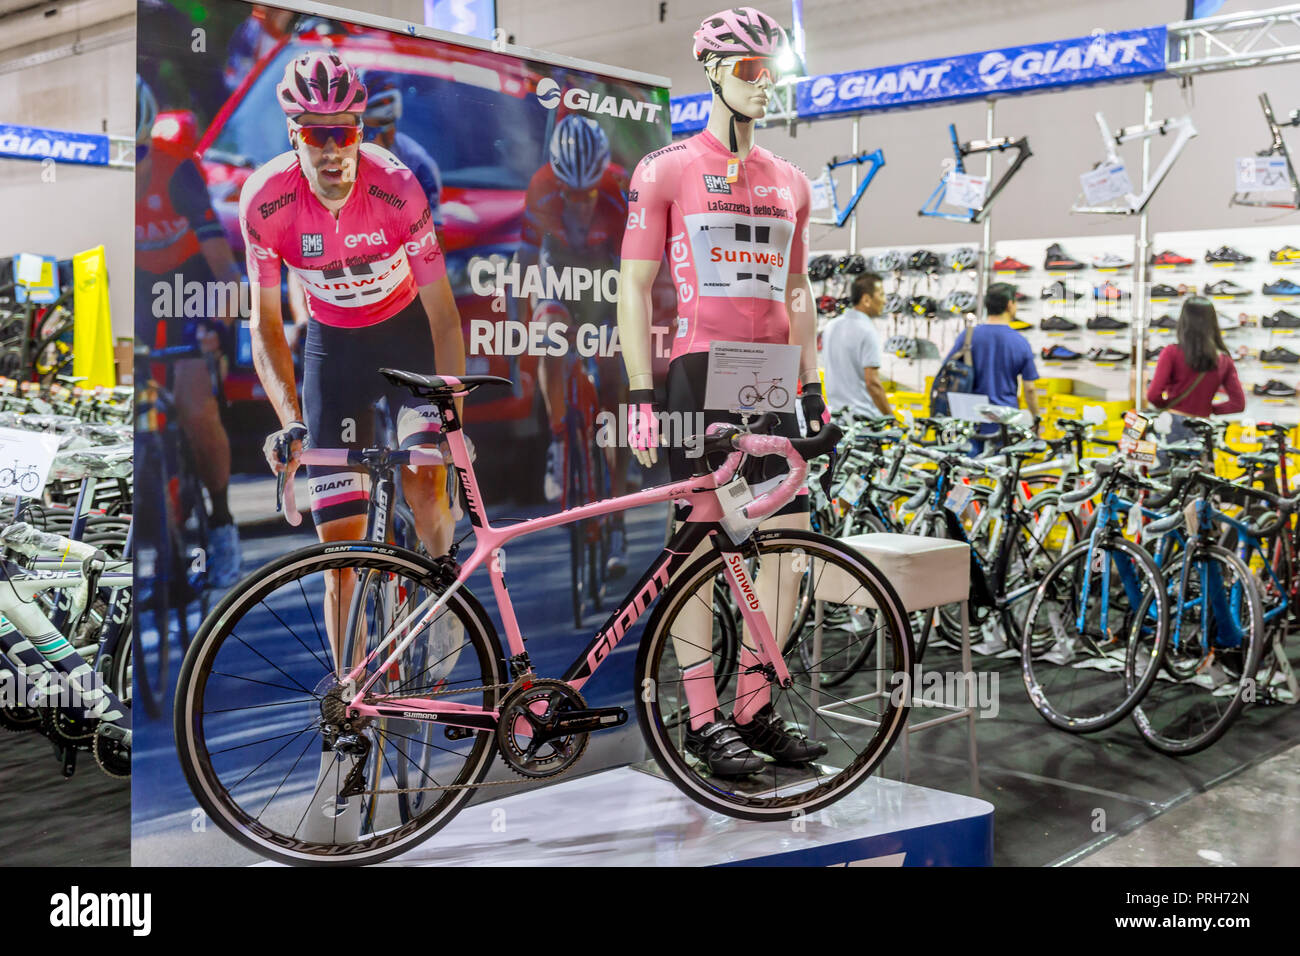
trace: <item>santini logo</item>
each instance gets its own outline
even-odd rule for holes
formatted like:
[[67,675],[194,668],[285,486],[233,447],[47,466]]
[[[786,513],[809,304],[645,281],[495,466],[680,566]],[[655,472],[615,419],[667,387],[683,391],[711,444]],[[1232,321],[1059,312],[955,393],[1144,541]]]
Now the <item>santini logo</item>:
[[713,174],[703,174],[703,178],[706,190],[711,193],[724,194],[731,195],[731,190],[730,184],[727,180],[726,176]]
[[151,893],[82,893],[75,884],[69,893],[56,893],[51,898],[50,925],[62,928],[95,927],[131,927],[134,936],[148,936],[151,931]]
[[563,91],[553,79],[544,78],[538,82],[535,94],[541,105],[550,110],[557,109],[561,102],[570,109],[651,123],[657,122],[661,104],[623,98],[589,91],[579,88],[570,88]]

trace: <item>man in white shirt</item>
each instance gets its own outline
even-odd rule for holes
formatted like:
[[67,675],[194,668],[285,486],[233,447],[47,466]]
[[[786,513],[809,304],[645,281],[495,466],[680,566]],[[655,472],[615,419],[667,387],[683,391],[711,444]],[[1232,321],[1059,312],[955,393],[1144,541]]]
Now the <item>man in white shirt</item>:
[[881,359],[880,338],[874,326],[873,318],[883,313],[886,296],[881,275],[865,271],[854,278],[850,292],[853,307],[829,323],[822,334],[822,352],[825,368],[826,404],[833,412],[847,406],[858,414],[873,416],[880,415],[893,416],[893,410],[878,375]]

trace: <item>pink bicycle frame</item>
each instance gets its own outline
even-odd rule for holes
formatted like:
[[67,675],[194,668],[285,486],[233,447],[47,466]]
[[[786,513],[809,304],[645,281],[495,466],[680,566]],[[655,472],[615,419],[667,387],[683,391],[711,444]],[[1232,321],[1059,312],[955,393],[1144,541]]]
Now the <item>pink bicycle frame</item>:
[[[691,515],[602,626],[563,679],[580,690],[704,539],[712,534],[716,545],[737,559],[724,561],[725,574],[743,618],[755,639],[760,659],[772,665],[777,681],[785,685],[791,678],[739,553],[716,534],[723,510],[714,491],[734,478],[744,455],[782,454],[789,460],[790,471],[780,484],[742,508],[745,517],[755,522],[769,516],[794,497],[804,480],[808,466],[786,437],[741,434],[723,465],[712,473],[573,508],[543,517],[500,527],[490,525],[453,400],[469,393],[460,390],[435,397],[443,419],[443,429],[464,495],[475,537],[474,550],[462,565],[454,583],[439,595],[429,597],[389,629],[372,652],[342,679],[351,715],[416,719],[479,729],[495,728],[499,713],[474,706],[420,697],[365,699],[370,687],[399,659],[415,636],[432,624],[449,601],[486,562],[511,658],[522,658],[526,650],[505,582],[504,563],[498,559],[509,540],[590,518],[684,498],[692,504]],[[387,658],[366,678],[366,670],[388,645],[394,647]],[[453,388],[461,383],[455,377],[438,376]],[[431,451],[429,464],[443,464],[442,456]]]

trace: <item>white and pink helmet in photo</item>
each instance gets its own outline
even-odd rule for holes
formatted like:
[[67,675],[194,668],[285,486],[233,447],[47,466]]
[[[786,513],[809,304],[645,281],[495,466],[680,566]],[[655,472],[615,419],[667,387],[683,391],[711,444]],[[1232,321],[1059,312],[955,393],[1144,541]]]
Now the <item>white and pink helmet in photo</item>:
[[302,53],[287,63],[283,78],[276,88],[277,99],[285,114],[292,116],[304,113],[331,114],[345,113],[363,115],[367,102],[367,90],[356,71],[335,52],[317,50]]
[[737,7],[720,11],[704,20],[694,35],[694,55],[696,60],[704,60],[709,57],[744,56],[778,56],[787,49],[788,39],[784,30],[774,18],[751,7]]

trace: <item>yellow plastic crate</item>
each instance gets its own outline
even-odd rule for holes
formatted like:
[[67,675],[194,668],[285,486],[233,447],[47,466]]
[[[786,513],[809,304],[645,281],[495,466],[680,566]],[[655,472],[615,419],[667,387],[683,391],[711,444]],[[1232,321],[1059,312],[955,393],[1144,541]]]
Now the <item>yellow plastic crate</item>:
[[1083,418],[1083,409],[1087,406],[1097,406],[1101,408],[1107,421],[1121,420],[1124,413],[1134,406],[1129,401],[1106,401],[1069,394],[1054,394],[1049,399],[1049,406],[1061,418],[1076,420]]
[[1228,428],[1225,435],[1225,443],[1230,450],[1237,452],[1257,452],[1262,450],[1264,445],[1259,432],[1253,432],[1252,437],[1248,440],[1243,437],[1244,429],[1239,423],[1231,423]]
[[1073,379],[1054,377],[1041,377],[1035,381],[1035,389],[1040,399],[1046,399],[1059,394],[1072,394],[1074,383]]
[[925,416],[929,415],[929,394],[919,392],[895,391],[890,396],[891,402],[896,410],[906,409],[918,415]]

